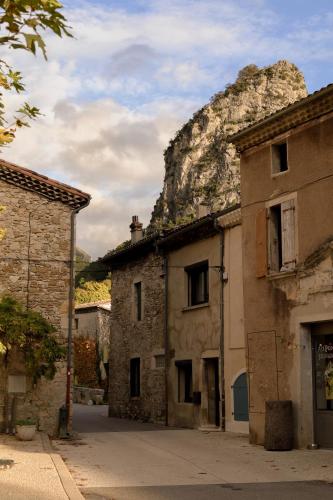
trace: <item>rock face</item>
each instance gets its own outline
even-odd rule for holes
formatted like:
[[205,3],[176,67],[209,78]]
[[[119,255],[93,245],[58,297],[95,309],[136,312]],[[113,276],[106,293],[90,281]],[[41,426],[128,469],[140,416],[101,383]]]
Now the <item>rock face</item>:
[[239,159],[234,147],[225,140],[228,136],[270,114],[307,95],[306,85],[302,74],[295,65],[285,61],[280,61],[275,64],[261,69],[254,65],[247,66],[241,70],[235,83],[227,86],[225,91],[215,95],[208,104],[194,114],[193,118],[182,127],[165,152],[165,174],[163,190],[155,205],[151,219],[150,228],[156,228],[185,222],[199,215],[203,205],[208,212],[225,208],[239,201],[240,195]]

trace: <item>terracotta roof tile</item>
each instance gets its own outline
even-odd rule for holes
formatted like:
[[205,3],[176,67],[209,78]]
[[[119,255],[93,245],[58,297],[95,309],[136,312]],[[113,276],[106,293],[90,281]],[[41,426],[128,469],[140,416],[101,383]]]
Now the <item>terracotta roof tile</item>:
[[4,181],[30,191],[36,192],[45,197],[53,201],[59,201],[67,205],[76,210],[82,208],[88,204],[91,198],[90,195],[68,185],[55,180],[51,179],[46,176],[6,161],[0,158],[0,179]]

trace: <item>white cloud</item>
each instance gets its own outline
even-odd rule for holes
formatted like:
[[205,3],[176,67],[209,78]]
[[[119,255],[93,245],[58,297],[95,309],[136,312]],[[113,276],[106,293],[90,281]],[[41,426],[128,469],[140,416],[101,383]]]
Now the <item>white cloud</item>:
[[[269,7],[269,0],[208,0],[204,2],[193,0],[143,0],[134,3],[138,8],[131,8],[124,3],[89,1],[71,0],[65,10],[75,35],[74,39],[61,39],[47,35],[49,62],[19,51],[9,53],[9,60],[22,71],[26,78],[27,92],[22,98],[40,107],[45,115],[29,129],[20,131],[16,142],[3,153],[6,158],[92,192],[94,196],[91,206],[80,214],[79,243],[96,257],[128,236],[129,219],[135,212],[147,223],[157,195],[162,188],[163,168],[163,150],[179,126],[213,94],[234,78],[241,66],[253,62],[259,65],[272,63],[283,57],[306,67],[332,57],[333,13],[301,20],[293,20],[285,27],[276,11]],[[19,106],[20,98],[14,95],[8,101],[11,108]]]
[[54,110],[54,119],[50,122],[42,119],[31,128],[20,130],[13,146],[7,149],[5,157],[20,164],[64,181],[92,194],[93,198],[91,204],[79,217],[78,243],[95,257],[102,254],[128,237],[128,227],[131,216],[137,213],[146,225],[156,198],[161,189],[163,178],[163,151],[190,109],[195,108],[192,103],[182,103],[181,110],[178,102],[152,103],[141,110],[134,111],[120,105],[108,98],[96,102],[78,105],[67,101],[59,101]]

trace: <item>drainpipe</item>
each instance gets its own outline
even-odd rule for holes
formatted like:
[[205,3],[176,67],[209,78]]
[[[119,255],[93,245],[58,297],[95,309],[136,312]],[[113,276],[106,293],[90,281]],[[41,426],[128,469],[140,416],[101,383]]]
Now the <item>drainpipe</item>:
[[221,413],[221,427],[222,431],[225,431],[225,381],[224,358],[224,281],[223,277],[224,271],[224,229],[219,226],[217,219],[214,219],[214,226],[220,236],[220,355],[221,377],[220,383],[221,383],[220,409]]
[[89,205],[90,199],[78,209],[72,210],[70,222],[71,226],[70,231],[70,269],[69,298],[68,327],[67,350],[67,366],[66,389],[66,419],[67,435],[69,434],[70,422],[71,394],[72,357],[73,326],[74,293],[74,289],[75,281],[74,283],[75,265],[75,217],[79,211]]
[[74,209],[71,213],[70,248],[70,273],[69,296],[68,330],[67,349],[67,368],[66,391],[66,400],[67,434],[69,434],[70,420],[71,394],[71,383],[72,361],[72,350],[73,328],[73,313],[74,291],[74,275],[75,267],[74,269],[75,249],[75,220],[76,212]]
[[168,327],[168,256],[164,254],[164,265],[163,263],[164,269],[164,337],[165,359],[165,425],[168,426],[168,379],[169,357],[169,350]]

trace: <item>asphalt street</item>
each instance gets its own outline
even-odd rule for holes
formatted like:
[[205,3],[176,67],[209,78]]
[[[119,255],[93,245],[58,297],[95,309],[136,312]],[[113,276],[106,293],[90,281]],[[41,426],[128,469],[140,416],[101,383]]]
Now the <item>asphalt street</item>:
[[167,500],[172,499],[211,500],[279,500],[283,499],[304,500],[333,500],[333,450],[295,450],[288,452],[267,452],[262,447],[250,445],[246,436],[216,432],[201,432],[197,430],[167,428],[162,426],[107,417],[107,407],[75,405],[74,429],[79,433],[76,440],[55,442],[57,449],[64,459],[76,483],[87,500]]

